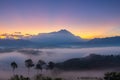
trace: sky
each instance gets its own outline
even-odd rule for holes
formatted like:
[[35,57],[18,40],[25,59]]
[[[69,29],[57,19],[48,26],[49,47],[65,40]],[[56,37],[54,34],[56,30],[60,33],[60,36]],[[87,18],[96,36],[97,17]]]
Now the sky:
[[20,32],[23,34],[27,34],[25,33],[31,34],[46,33],[54,31],[57,31],[61,29],[66,29],[76,35],[86,39],[103,37],[118,36],[120,36],[120,0],[0,0],[0,34],[6,33],[10,33],[11,34],[15,32]]

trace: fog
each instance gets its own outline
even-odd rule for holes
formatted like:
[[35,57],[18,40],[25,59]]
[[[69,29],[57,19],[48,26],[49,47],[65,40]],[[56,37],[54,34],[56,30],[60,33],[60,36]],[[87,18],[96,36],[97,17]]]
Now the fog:
[[[56,62],[60,62],[73,58],[78,58],[88,56],[89,54],[93,54],[94,52],[94,54],[107,55],[111,55],[111,54],[115,55],[119,55],[120,53],[120,47],[98,47],[96,48],[61,48],[45,49],[18,49],[18,50],[16,49],[12,51],[8,52],[0,52],[1,53],[0,56],[0,78],[6,78],[6,74],[9,78],[11,76],[12,70],[10,64],[12,61],[16,61],[18,64],[18,68],[16,72],[19,73],[26,74],[26,70],[24,62],[26,59],[31,58],[34,62],[35,63],[40,59],[45,61],[46,62],[51,61]],[[64,72],[63,70],[62,74],[59,74],[59,76],[64,76],[64,77],[66,76],[64,75],[73,77],[75,76],[102,76],[104,73],[105,72],[110,70],[98,70],[96,71],[82,71]],[[35,69],[34,71],[33,69],[32,74],[35,73]],[[72,74],[76,74],[73,76],[72,75]]]

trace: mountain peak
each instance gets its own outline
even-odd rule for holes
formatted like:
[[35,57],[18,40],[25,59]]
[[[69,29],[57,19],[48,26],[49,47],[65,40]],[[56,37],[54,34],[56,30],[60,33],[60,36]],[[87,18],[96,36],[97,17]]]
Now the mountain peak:
[[57,32],[62,33],[72,33],[70,32],[69,31],[65,29],[61,29],[61,30]]

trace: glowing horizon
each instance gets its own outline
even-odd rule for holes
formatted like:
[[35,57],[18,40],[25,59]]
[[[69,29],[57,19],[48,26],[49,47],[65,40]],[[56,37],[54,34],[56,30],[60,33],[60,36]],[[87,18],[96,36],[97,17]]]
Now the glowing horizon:
[[[61,29],[60,30],[47,32],[43,32],[33,33],[32,34],[28,33],[17,32],[7,33],[0,33],[0,39],[4,39],[8,37],[10,38],[19,39],[21,38],[19,37],[28,37],[41,34],[44,33],[48,33],[60,31]],[[93,36],[92,34],[88,34],[84,35],[75,34],[70,31],[70,32],[76,36],[78,36],[84,39],[88,39],[101,38],[110,37],[119,36],[119,35],[105,36],[97,35]],[[66,28],[66,30],[67,30],[67,29]],[[68,29],[68,31],[69,31],[69,30]]]

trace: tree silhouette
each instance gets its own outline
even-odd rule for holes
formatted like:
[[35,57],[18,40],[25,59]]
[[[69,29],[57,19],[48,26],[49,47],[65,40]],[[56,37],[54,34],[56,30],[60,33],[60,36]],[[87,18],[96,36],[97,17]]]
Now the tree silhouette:
[[43,65],[47,64],[42,60],[39,60],[37,64],[36,65],[35,69],[37,69],[37,74],[39,71],[40,69],[42,73]]
[[52,71],[55,66],[55,63],[50,61],[47,66],[47,67],[50,71],[52,75]]
[[14,75],[15,73],[14,72],[15,70],[18,66],[16,62],[14,61],[15,62],[11,62],[11,66],[13,70],[12,69]]
[[39,72],[40,69],[42,73],[42,67],[38,62],[35,67],[36,71],[37,69],[37,75]]
[[45,65],[46,64],[43,60],[39,60],[38,63],[41,65]]
[[52,70],[55,66],[55,63],[53,62],[49,62],[48,65],[48,69]]
[[29,76],[30,68],[34,66],[33,61],[31,59],[27,59],[26,61],[25,59],[25,65],[28,69],[28,74]]

